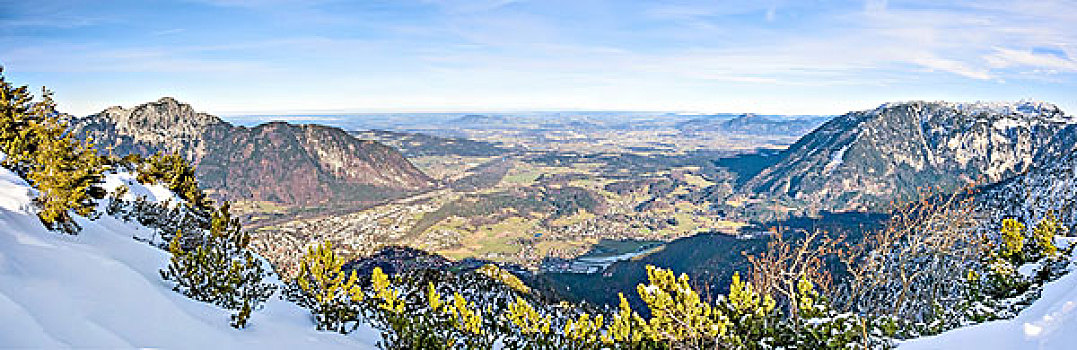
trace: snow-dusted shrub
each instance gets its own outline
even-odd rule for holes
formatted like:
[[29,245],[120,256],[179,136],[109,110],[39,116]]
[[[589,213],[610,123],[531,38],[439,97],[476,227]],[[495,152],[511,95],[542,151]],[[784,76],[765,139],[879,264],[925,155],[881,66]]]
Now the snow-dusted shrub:
[[138,181],[145,184],[161,184],[187,202],[194,210],[211,210],[211,203],[199,186],[195,174],[195,168],[188,163],[184,158],[177,154],[171,153],[154,155],[142,160],[138,167]]
[[162,278],[175,283],[173,289],[193,299],[214,304],[237,312],[232,318],[232,327],[243,328],[252,310],[257,310],[275,291],[277,287],[264,279],[269,275],[262,262],[247,247],[250,241],[249,235],[241,230],[237,219],[231,217],[227,204],[216,210],[212,217],[210,230],[197,238],[201,242],[193,247],[184,247],[184,234],[178,231],[170,241],[169,250],[172,256],[166,269],[160,271]]
[[968,271],[977,267],[988,248],[980,233],[975,230],[978,220],[972,201],[961,193],[945,196],[923,193],[920,200],[903,205],[894,210],[890,219],[881,229],[867,233],[860,241],[850,245],[840,255],[847,276],[832,298],[840,310],[870,317],[892,317],[913,323],[928,324],[941,317],[940,310],[950,310],[965,300],[966,287],[960,281],[964,280]]

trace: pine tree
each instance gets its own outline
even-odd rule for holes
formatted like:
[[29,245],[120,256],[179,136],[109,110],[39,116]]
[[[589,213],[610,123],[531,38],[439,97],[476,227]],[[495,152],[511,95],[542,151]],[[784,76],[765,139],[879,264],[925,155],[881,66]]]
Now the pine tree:
[[96,206],[96,200],[104,197],[105,191],[98,186],[103,179],[104,160],[95,153],[91,144],[80,142],[66,132],[66,126],[60,120],[50,91],[44,90],[42,100],[35,102],[25,86],[15,88],[4,79],[0,67],[0,147],[6,155],[3,165],[26,177],[41,193],[33,200],[40,210],[38,215],[44,225],[51,229],[57,229],[74,235],[79,229],[70,214],[70,210],[82,216],[93,216]]
[[1008,218],[1003,220],[1003,226],[1000,233],[1002,239],[1001,256],[1018,264],[1023,262],[1022,252],[1024,247],[1025,236],[1024,235],[1025,225],[1013,218]]
[[96,200],[104,197],[105,191],[97,185],[101,184],[103,167],[102,158],[96,155],[91,145],[84,144],[63,133],[63,126],[56,123],[55,119],[49,118],[46,124],[38,126],[39,143],[33,159],[33,165],[27,177],[42,193],[33,200],[42,210],[37,214],[47,227],[74,234],[80,229],[69,214],[70,210],[82,216],[92,216],[96,208]]
[[144,160],[138,171],[137,181],[148,184],[157,183],[163,184],[170,190],[189,203],[194,209],[206,209],[211,206],[203,191],[199,188],[194,168],[180,155],[173,153],[155,154]]
[[0,65],[0,148],[5,154],[4,165],[15,170],[21,174],[25,174],[25,171],[19,171],[21,161],[28,161],[29,153],[35,148],[29,143],[38,139],[32,135],[34,131],[31,126],[42,121],[46,115],[52,112],[53,106],[47,95],[45,101],[35,102],[34,97],[29,91],[27,86],[17,87],[6,81],[3,75],[3,67]]
[[232,326],[239,328],[244,327],[252,309],[257,309],[276,291],[276,286],[264,281],[268,274],[262,263],[248,248],[250,236],[242,231],[237,219],[231,217],[227,202],[213,213],[210,232],[203,237],[186,238],[182,232],[177,232],[170,241],[168,249],[172,255],[167,269],[160,272],[163,279],[175,282],[174,290],[196,300],[212,303],[225,308],[239,311],[232,318]]
[[[357,281],[357,274],[353,270],[350,275],[342,271],[344,260],[333,253],[331,243],[326,242],[315,247],[310,248],[302,259],[297,277],[289,291],[289,298],[311,311],[316,321],[318,330],[329,330],[345,333],[349,332],[360,315],[360,307],[358,303],[364,299],[363,291]],[[384,289],[377,294],[381,300],[381,307],[394,310],[401,306],[392,290]],[[384,275],[375,274],[375,282],[384,288],[388,288],[388,282]],[[381,273],[380,268],[375,271]]]

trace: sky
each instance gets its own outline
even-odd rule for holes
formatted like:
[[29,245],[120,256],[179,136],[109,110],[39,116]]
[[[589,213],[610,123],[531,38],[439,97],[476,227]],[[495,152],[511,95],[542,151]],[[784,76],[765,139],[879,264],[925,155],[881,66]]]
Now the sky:
[[362,0],[358,1],[308,0],[96,1],[0,0],[0,61],[10,82],[52,89],[62,110],[78,115],[92,114],[113,105],[131,106],[169,96],[194,105],[194,109],[222,115],[258,113],[437,112],[548,110],[608,110],[798,114],[838,114],[875,107],[886,102],[917,100],[977,101],[1040,100],[1056,103],[1070,114],[1077,113],[1077,0],[991,1],[815,1],[811,0],[695,1]]

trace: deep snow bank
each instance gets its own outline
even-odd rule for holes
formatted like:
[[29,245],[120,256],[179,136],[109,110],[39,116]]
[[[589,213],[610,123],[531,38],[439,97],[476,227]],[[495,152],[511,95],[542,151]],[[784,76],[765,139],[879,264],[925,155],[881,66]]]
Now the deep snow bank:
[[[273,296],[263,309],[254,313],[245,330],[236,330],[228,326],[230,312],[212,305],[190,300],[173,291],[157,272],[168,263],[168,253],[131,238],[149,236],[150,229],[107,216],[95,221],[78,219],[83,229],[78,236],[70,236],[46,230],[33,213],[31,202],[33,191],[21,178],[5,169],[0,169],[0,347],[82,347],[105,348],[154,347],[173,348],[374,348],[377,333],[366,326],[347,336],[315,330],[307,311]],[[154,195],[149,199],[170,197],[171,193],[157,186],[140,186],[127,174],[109,176],[106,187],[127,183],[133,194]]]

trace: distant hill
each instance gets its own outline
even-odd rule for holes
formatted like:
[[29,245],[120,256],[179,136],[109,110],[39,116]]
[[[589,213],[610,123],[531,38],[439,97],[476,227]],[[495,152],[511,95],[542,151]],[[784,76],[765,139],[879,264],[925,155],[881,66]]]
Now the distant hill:
[[1038,150],[1051,144],[1052,138],[1072,120],[1054,105],[1035,102],[991,103],[907,102],[886,104],[872,110],[849,113],[833,119],[799,140],[781,155],[782,159],[761,172],[746,183],[741,191],[813,205],[820,210],[858,210],[884,205],[892,200],[910,199],[923,187],[940,187],[949,191],[971,182],[990,183],[1004,180],[1033,167]]
[[486,126],[506,123],[511,121],[508,117],[501,115],[491,115],[470,114],[464,115],[451,121],[452,124],[460,125],[479,126]]
[[415,167],[396,150],[375,141],[356,139],[341,129],[316,125],[298,125],[276,122],[250,127],[235,126],[209,114],[195,112],[191,106],[167,97],[154,102],[143,104],[130,109],[111,107],[97,114],[72,120],[72,131],[81,138],[92,137],[98,148],[105,152],[110,148],[117,154],[136,153],[147,155],[160,151],[175,152],[184,156],[197,167],[197,175],[202,186],[212,190],[216,198],[231,200],[263,200],[296,205],[303,205],[380,200],[434,187],[434,181]]
[[358,138],[372,140],[391,146],[399,150],[407,157],[434,156],[445,156],[449,155],[460,156],[474,156],[478,157],[503,155],[512,149],[500,147],[496,144],[488,142],[478,141],[462,138],[434,136],[421,133],[415,133],[379,130],[369,130],[367,131],[352,131],[352,135]]
[[744,114],[732,116],[722,115],[701,117],[678,123],[677,128],[686,134],[713,133],[724,133],[759,136],[798,136],[806,134],[825,122],[827,118],[820,116],[787,117],[777,116],[768,116],[752,114]]

